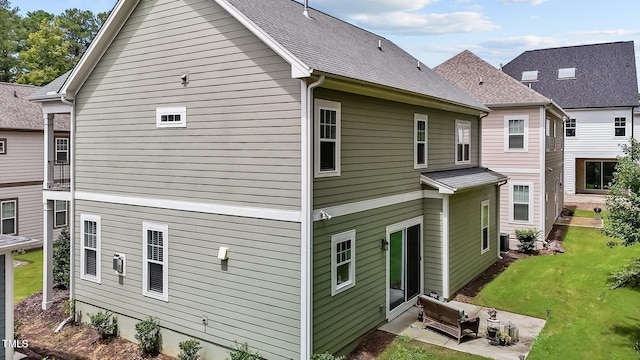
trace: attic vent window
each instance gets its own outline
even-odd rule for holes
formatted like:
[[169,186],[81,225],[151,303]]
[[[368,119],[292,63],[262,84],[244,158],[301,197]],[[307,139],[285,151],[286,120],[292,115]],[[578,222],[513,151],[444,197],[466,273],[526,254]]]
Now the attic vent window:
[[530,81],[537,81],[538,79],[538,72],[537,70],[535,71],[523,71],[522,73],[522,77],[521,81],[525,82]]
[[574,79],[576,78],[575,74],[576,70],[576,68],[562,68],[558,70],[558,79]]
[[186,127],[186,107],[157,107],[156,110],[156,127],[160,128],[165,127]]

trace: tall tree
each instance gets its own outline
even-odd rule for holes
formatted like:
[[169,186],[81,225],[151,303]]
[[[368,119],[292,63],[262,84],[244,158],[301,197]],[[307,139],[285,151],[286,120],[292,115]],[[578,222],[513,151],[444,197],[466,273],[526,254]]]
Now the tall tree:
[[19,34],[17,26],[16,26],[19,22],[18,8],[11,9],[9,0],[0,0],[0,81],[5,82],[12,82],[15,78],[17,71],[17,66],[18,62],[16,56],[18,50],[17,45],[18,34]]
[[18,77],[17,82],[23,84],[42,85],[48,83],[73,67],[74,63],[74,58],[71,52],[71,44],[66,38],[64,30],[61,27],[59,19],[55,19],[52,23],[44,19],[39,30],[29,35],[26,44],[26,49],[20,52],[19,57],[24,73]]
[[66,39],[70,41],[72,54],[77,61],[89,46],[99,29],[102,23],[101,20],[90,11],[83,11],[76,8],[68,9],[58,17],[60,20],[60,24],[66,35]]

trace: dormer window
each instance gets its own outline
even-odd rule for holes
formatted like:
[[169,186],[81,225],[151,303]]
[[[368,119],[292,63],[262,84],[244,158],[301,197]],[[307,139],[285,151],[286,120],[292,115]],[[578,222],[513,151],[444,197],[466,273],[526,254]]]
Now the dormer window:
[[537,70],[535,71],[523,71],[522,73],[522,77],[521,81],[524,82],[538,81],[538,72]]
[[576,68],[562,68],[558,70],[558,79],[575,79],[576,77]]

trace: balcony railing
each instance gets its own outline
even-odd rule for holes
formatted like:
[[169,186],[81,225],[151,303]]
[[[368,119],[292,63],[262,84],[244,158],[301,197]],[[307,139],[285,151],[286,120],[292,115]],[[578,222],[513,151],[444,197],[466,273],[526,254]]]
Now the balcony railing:
[[68,191],[70,187],[70,164],[67,162],[60,162],[55,160],[53,161],[49,161],[48,171],[49,171],[48,178],[49,180],[47,186],[49,190],[61,190]]

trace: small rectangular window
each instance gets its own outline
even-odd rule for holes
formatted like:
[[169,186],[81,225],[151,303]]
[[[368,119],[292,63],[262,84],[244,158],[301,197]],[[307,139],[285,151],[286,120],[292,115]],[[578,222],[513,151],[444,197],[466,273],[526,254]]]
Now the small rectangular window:
[[427,124],[428,118],[426,115],[414,114],[414,140],[415,144],[414,151],[414,167],[415,169],[427,167]]
[[508,149],[513,150],[525,150],[525,119],[508,119]]
[[55,140],[56,146],[55,151],[56,151],[55,155],[55,159],[57,164],[69,164],[69,138],[56,138]]
[[160,128],[165,127],[186,127],[186,107],[157,107],[156,110],[156,127]]
[[470,164],[471,129],[471,123],[467,121],[456,120],[456,144],[455,155],[456,157],[455,164]]
[[558,79],[575,79],[576,77],[576,68],[562,68],[558,70]]
[[331,255],[331,278],[332,283],[331,288],[333,296],[355,285],[355,239],[356,233],[354,229],[346,232],[331,236],[331,244],[332,248]]
[[11,235],[18,235],[17,225],[18,227],[17,218],[18,214],[17,203],[17,199],[13,199],[11,200],[6,200],[0,201],[0,234]]
[[168,225],[156,224],[145,222],[143,224],[143,295],[166,301],[168,301]]
[[511,220],[518,222],[530,222],[530,185],[512,184],[511,191],[512,192],[511,199],[512,209],[511,214],[512,212]]
[[626,118],[624,117],[616,117],[615,120],[615,136],[617,137],[621,137],[626,136]]
[[7,139],[5,138],[0,138],[0,155],[6,155],[7,153]]
[[576,119],[568,119],[565,123],[565,136],[568,137],[575,137],[576,135]]
[[489,200],[486,200],[481,203],[481,253],[484,253],[489,250],[490,246],[490,217],[489,204]]
[[522,74],[521,81],[525,82],[530,81],[537,81],[538,79],[538,72],[537,70],[535,71],[523,71]]
[[81,265],[81,278],[87,280],[99,283],[101,282],[101,217],[99,216],[85,214],[81,214],[80,224],[81,242]]
[[319,99],[315,99],[315,140],[314,171],[316,177],[335,176],[340,176],[341,140],[341,103]]
[[62,227],[67,225],[67,201],[55,200],[55,227],[57,228]]

